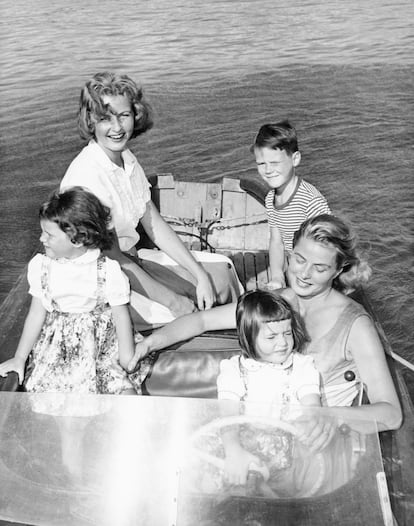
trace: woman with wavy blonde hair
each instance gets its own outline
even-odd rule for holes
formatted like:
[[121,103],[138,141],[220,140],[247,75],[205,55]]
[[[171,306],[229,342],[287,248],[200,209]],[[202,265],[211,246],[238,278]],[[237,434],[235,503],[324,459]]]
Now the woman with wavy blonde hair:
[[[359,415],[369,420],[377,420],[379,430],[396,429],[401,425],[402,412],[381,342],[372,319],[362,306],[346,294],[368,281],[371,271],[369,265],[358,254],[356,237],[349,225],[340,218],[325,213],[304,222],[294,236],[293,249],[289,258],[287,278],[290,288],[274,292],[284,296],[302,316],[310,340],[305,347],[303,354],[312,356],[321,376],[321,401],[324,406],[336,407],[348,418]],[[188,315],[154,332],[137,345],[134,359],[130,362],[129,369],[134,369],[138,360],[153,351],[158,350],[206,331],[236,327],[236,302],[209,310]],[[353,407],[358,400],[361,384],[365,389],[365,393],[370,403],[359,407]],[[315,440],[315,436],[309,436],[310,443]],[[321,430],[315,429],[316,435]]]

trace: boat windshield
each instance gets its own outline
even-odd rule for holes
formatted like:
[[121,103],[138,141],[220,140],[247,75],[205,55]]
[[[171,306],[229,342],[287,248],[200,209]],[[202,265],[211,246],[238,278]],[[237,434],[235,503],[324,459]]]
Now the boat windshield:
[[[373,422],[339,420],[333,410],[271,407],[224,403],[217,400],[159,397],[6,393],[0,395],[0,519],[21,524],[45,526],[58,525],[67,526],[100,525],[134,526],[255,525],[293,524],[298,525],[393,524],[376,428]],[[328,446],[320,452],[313,452],[305,443],[316,424],[331,430],[333,436]],[[230,475],[233,466],[248,465],[237,485]]]

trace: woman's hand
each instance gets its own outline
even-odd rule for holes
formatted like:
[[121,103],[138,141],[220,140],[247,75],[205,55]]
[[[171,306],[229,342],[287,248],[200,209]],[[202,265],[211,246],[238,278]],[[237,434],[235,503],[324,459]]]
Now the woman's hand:
[[0,376],[6,377],[9,372],[16,372],[19,378],[19,382],[21,385],[24,379],[25,360],[16,357],[8,360],[0,364]]
[[197,305],[200,310],[205,310],[209,309],[215,304],[216,298],[210,279],[206,271],[200,266],[200,270],[197,276],[197,284],[196,288],[197,300]]
[[293,423],[298,433],[297,437],[300,442],[306,446],[313,452],[317,452],[321,451],[328,446],[335,434],[337,429],[337,422],[333,417],[319,413],[308,413],[297,418]]

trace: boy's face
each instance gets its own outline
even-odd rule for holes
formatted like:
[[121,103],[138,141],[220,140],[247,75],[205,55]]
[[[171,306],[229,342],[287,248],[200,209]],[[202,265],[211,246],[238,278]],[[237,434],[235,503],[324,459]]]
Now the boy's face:
[[281,192],[286,187],[295,175],[295,167],[299,165],[300,159],[300,152],[296,152],[291,155],[284,150],[267,148],[255,148],[254,151],[258,172],[263,179],[271,188],[280,190]]

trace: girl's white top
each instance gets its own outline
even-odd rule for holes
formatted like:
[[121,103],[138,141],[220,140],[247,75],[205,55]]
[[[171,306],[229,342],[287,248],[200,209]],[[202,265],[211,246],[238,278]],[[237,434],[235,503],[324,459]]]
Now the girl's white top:
[[[44,261],[49,265],[48,284],[50,295],[57,303],[61,311],[68,312],[88,312],[95,307],[97,299],[97,260],[100,254],[100,249],[91,249],[76,259],[52,259],[43,254],[38,254],[29,262],[28,269],[29,293],[33,296],[41,299],[43,305],[48,311],[52,311],[51,301],[46,296],[41,285],[42,266]],[[127,304],[129,300],[130,287],[128,279],[116,261],[106,258],[106,276],[104,292],[104,299],[112,306]]]
[[121,153],[124,163],[124,169],[112,162],[99,145],[92,139],[72,162],[68,168],[60,186],[61,190],[74,186],[81,186],[88,189],[100,199],[102,203],[111,208],[112,224],[116,231],[119,240],[119,244],[122,251],[128,251],[138,242],[139,238],[136,228],[146,209],[147,204],[151,198],[149,183],[142,168],[133,153],[128,149]]
[[312,357],[293,352],[284,364],[274,364],[266,362],[261,362],[241,356],[236,356],[220,361],[220,373],[217,380],[218,398],[223,399],[242,400],[248,402],[255,402],[267,404],[279,404],[289,402],[295,404],[299,404],[302,397],[309,394],[320,394],[320,388],[319,373],[315,367]]

